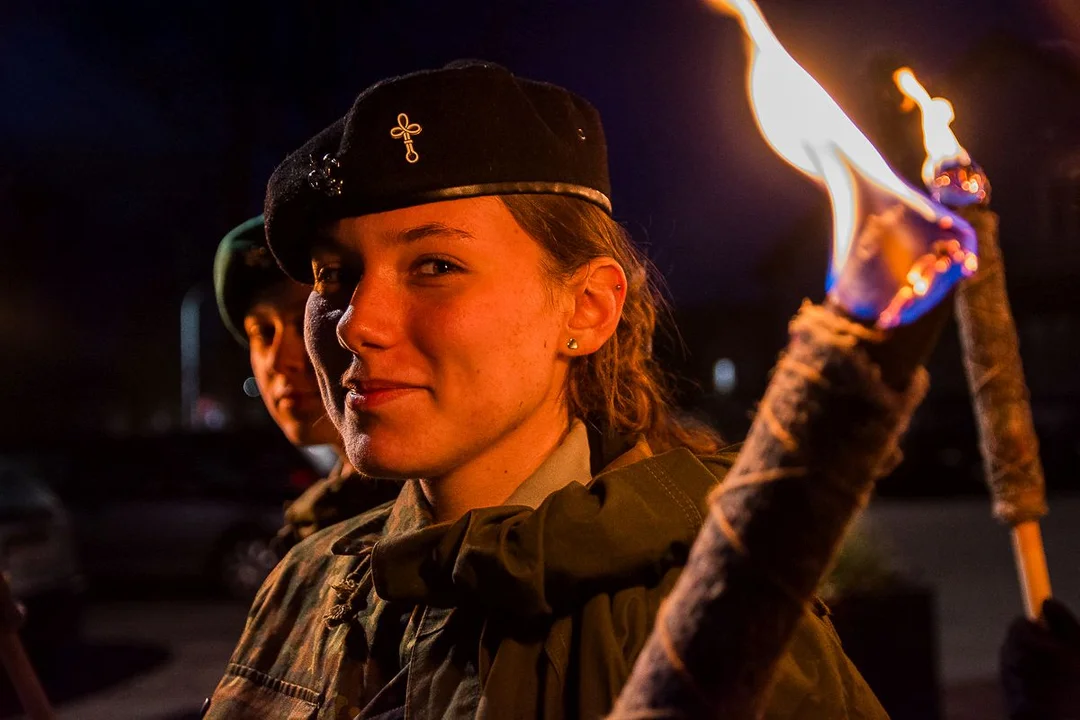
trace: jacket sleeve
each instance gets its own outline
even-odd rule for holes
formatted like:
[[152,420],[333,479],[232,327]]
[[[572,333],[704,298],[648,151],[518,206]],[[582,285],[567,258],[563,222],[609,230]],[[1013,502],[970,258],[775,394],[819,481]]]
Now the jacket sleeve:
[[579,635],[576,672],[579,691],[576,699],[577,708],[570,708],[569,716],[584,718],[604,718],[611,710],[620,692],[628,679],[635,660],[647,641],[663,598],[670,592],[681,570],[677,568],[668,572],[656,586],[627,588],[612,595],[602,595],[593,598],[584,606]]
[[888,716],[873,692],[843,650],[840,641],[823,605],[806,611],[785,654],[777,667],[764,717],[768,720],[887,720]]
[[[794,634],[792,641],[777,667],[763,717],[767,720],[887,720],[888,716],[869,687],[844,652],[823,604],[806,611]],[[594,598],[584,608],[578,650],[578,692],[576,716],[584,718],[602,717],[609,713],[652,629],[661,602],[674,585],[680,571],[672,570],[656,588],[637,587]]]

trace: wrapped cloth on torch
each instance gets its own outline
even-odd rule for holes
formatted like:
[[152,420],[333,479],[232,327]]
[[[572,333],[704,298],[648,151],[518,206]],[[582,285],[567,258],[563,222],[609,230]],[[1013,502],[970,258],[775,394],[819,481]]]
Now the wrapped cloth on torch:
[[986,481],[993,499],[993,515],[1013,528],[1013,544],[1028,617],[1035,619],[1052,591],[1038,521],[1047,511],[1044,478],[1026,383],[1019,352],[1019,342],[1006,291],[1003,259],[998,240],[998,217],[989,209],[990,187],[987,177],[956,138],[950,127],[954,115],[952,107],[944,98],[932,98],[907,67],[893,74],[898,87],[921,111],[926,158],[921,175],[935,200],[954,208],[976,229],[979,247],[979,271],[959,287],[956,297],[956,311],[965,368],[978,428]]
[[998,218],[989,208],[975,206],[959,211],[977,230],[980,244],[980,270],[958,290],[956,308],[964,351],[964,363],[980,428],[980,443],[985,462],[986,479],[993,497],[993,513],[1000,520],[1012,526],[1039,519],[1047,513],[1044,478],[1025,379],[1020,358],[1018,339],[1005,288],[1004,266],[998,240]]
[[[897,351],[889,333],[854,323],[832,308],[806,304],[790,325],[791,342],[777,365],[747,440],[732,470],[710,498],[709,518],[696,541],[683,574],[661,608],[654,629],[613,712],[611,718],[755,718],[767,702],[774,669],[855,512],[865,504],[876,479],[891,469],[899,457],[897,443],[927,387],[927,378],[914,357],[892,365],[887,382],[877,358]],[[921,328],[925,339],[934,335],[932,329]]]

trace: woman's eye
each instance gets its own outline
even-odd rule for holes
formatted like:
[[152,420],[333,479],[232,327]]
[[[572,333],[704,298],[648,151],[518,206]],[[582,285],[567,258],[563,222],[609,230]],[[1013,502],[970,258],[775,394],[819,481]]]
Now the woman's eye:
[[266,345],[272,344],[275,330],[273,326],[264,324],[254,325],[248,325],[247,331],[248,337],[250,342]]
[[315,285],[317,291],[324,287],[335,285],[340,282],[341,269],[339,266],[326,265],[322,266],[317,266],[314,271]]
[[416,270],[417,274],[423,276],[434,277],[446,275],[461,271],[462,269],[459,265],[447,260],[436,258],[432,258],[423,261],[417,265]]

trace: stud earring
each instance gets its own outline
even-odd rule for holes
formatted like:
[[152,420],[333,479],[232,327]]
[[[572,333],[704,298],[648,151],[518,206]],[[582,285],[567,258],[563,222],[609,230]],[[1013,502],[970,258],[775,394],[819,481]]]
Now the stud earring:
[[566,345],[568,349],[573,350],[577,350],[579,346],[575,338],[570,338]]

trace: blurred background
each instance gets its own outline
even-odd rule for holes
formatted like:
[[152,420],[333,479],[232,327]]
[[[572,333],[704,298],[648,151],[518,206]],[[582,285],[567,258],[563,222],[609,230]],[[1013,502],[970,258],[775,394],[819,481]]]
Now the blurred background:
[[[280,524],[281,505],[327,471],[320,458],[295,451],[275,430],[260,401],[242,393],[249,362],[216,316],[210,274],[216,242],[235,224],[260,212],[266,178],[285,154],[345,112],[358,92],[378,79],[467,57],[498,61],[517,73],[565,85],[590,99],[603,115],[611,160],[615,210],[666,278],[678,331],[660,339],[657,352],[683,377],[680,402],[736,440],[743,435],[800,300],[822,298],[830,233],[827,196],[772,154],[753,123],[746,96],[744,48],[738,26],[690,0],[367,2],[158,3],[7,0],[0,9],[0,413],[0,559],[29,611],[28,631],[62,717],[184,718],[193,715],[220,675],[267,560],[265,543]],[[930,91],[954,102],[957,135],[989,174],[1050,494],[1044,530],[1055,591],[1075,609],[1080,607],[1080,238],[1080,12],[1071,0],[991,0],[977,4],[931,0],[760,0],[779,38],[842,106],[899,172],[916,183],[923,154],[916,115],[903,115],[891,71],[910,64]],[[1003,718],[994,675],[1004,627],[1021,609],[1006,531],[992,521],[955,334],[950,328],[932,360],[933,388],[906,441],[906,463],[880,485],[829,590],[844,643],[895,717]],[[17,713],[8,688],[0,684],[0,713]]]

